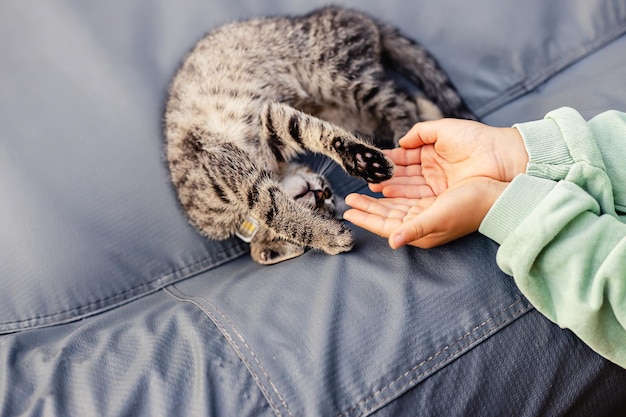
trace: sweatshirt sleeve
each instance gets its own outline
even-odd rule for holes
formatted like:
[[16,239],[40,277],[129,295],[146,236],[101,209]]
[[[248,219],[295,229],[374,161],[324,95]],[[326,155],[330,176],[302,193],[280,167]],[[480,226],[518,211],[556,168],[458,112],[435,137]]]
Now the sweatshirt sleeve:
[[549,113],[544,120],[516,125],[523,137],[529,156],[526,174],[517,176],[494,205],[481,225],[480,232],[501,244],[496,260],[503,271],[513,276],[519,288],[541,313],[562,327],[569,328],[594,350],[626,369],[626,223],[623,215],[626,192],[626,163],[619,163],[626,153],[626,118],[619,112],[604,113],[586,123],[576,111],[566,108]]

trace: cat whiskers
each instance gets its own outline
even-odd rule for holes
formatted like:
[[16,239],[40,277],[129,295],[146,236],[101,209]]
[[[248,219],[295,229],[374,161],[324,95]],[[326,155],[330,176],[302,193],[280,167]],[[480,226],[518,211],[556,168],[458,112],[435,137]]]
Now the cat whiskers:
[[327,174],[337,166],[331,159],[327,158],[318,158],[315,162],[311,167],[314,171],[323,176],[327,178]]

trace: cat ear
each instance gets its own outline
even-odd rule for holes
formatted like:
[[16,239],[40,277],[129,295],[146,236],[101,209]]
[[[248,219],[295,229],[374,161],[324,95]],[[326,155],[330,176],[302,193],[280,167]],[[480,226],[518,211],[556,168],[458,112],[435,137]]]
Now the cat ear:
[[270,265],[300,256],[305,252],[305,248],[286,241],[280,240],[267,241],[263,240],[254,240],[250,243],[251,257],[257,262],[264,265]]

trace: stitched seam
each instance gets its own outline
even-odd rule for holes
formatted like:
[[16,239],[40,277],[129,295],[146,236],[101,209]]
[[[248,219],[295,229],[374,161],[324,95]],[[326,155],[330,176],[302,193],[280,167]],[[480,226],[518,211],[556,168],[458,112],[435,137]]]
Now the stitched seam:
[[466,350],[469,346],[491,334],[502,326],[511,322],[524,313],[529,310],[529,306],[522,306],[519,310],[515,311],[512,315],[501,322],[497,323],[478,336],[470,340],[465,344],[460,347],[449,356],[441,359],[441,360],[421,373],[417,375],[394,391],[364,411],[367,412],[376,409],[394,397],[399,393],[404,392],[407,388],[412,386],[426,375],[430,373],[448,361],[454,359]]
[[289,416],[294,417],[288,406],[285,400],[276,387],[265,368],[263,366],[257,356],[249,345],[246,341],[243,336],[236,328],[230,319],[212,303],[204,297],[200,296],[199,298],[204,301],[216,311],[225,320],[247,349],[254,360],[267,380],[270,385],[287,412]]
[[[426,364],[441,355],[479,330],[523,301],[524,300],[520,299],[491,317],[481,323],[451,343],[447,345],[431,356],[416,365],[391,382],[375,391],[346,411],[341,413],[336,417],[344,417],[354,412],[386,391],[391,389],[395,385]],[[429,368],[425,370],[377,402],[364,410],[365,412],[374,409],[396,395],[398,392],[402,392],[405,388],[413,384],[425,375],[445,362],[457,356],[461,352],[478,340],[484,337],[503,325],[510,322],[529,309],[530,305],[522,305],[519,310],[515,311],[511,316],[497,323],[475,338],[470,338],[468,342],[464,344],[451,354],[443,358],[438,362]]]
[[[272,390],[277,396],[289,416],[294,417],[284,398],[278,390],[267,371],[261,363],[258,357],[254,352],[243,336],[237,329],[234,324],[223,312],[207,299],[202,296],[192,296],[185,293],[174,285],[170,286],[186,298],[178,298],[179,300],[188,302],[196,306],[208,316],[222,332],[233,347],[238,352],[241,359],[249,365],[247,367],[251,373],[277,415],[282,415],[264,384],[254,370],[248,360],[240,349],[235,341],[227,330],[216,317],[198,302],[193,300],[201,300],[218,313],[229,326],[245,347],[252,357],[269,384]],[[173,296],[168,287],[164,289]]]
[[[262,383],[257,373],[252,369],[251,365],[230,334],[210,311],[207,310],[206,307],[195,301],[189,296],[181,291],[173,285],[164,289],[164,291],[178,301],[188,303],[196,307],[204,313],[210,320],[221,332],[243,362],[267,400],[270,406],[278,416],[281,416],[280,411],[269,394],[265,387]],[[173,293],[172,289],[183,295],[179,296]]]
[[[91,310],[92,307],[101,304],[106,304],[102,307],[109,307],[107,303],[111,300],[119,299],[119,303],[127,300],[142,293],[145,288],[149,288],[159,281],[166,281],[172,279],[183,279],[205,271],[208,268],[214,268],[222,264],[242,255],[243,253],[234,252],[234,255],[227,255],[223,260],[216,262],[211,258],[206,258],[191,264],[183,266],[169,273],[123,291],[89,303],[77,306],[61,311],[44,315],[35,316],[13,321],[0,322],[0,333],[15,330],[21,329],[23,324],[33,321],[40,321],[70,314],[75,312],[79,315],[73,318],[78,319],[85,314],[93,313],[99,310]],[[226,254],[228,251],[223,251],[218,255]],[[159,289],[156,286],[154,290]],[[28,329],[33,326],[27,326]],[[167,282],[162,285],[167,285]]]

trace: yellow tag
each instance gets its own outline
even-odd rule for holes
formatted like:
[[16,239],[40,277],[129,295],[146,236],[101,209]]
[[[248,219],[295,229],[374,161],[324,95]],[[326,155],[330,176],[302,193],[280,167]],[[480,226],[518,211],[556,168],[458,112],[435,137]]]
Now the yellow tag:
[[247,217],[242,223],[239,228],[234,234],[246,243],[250,243],[253,238],[258,230],[258,222],[251,217]]

